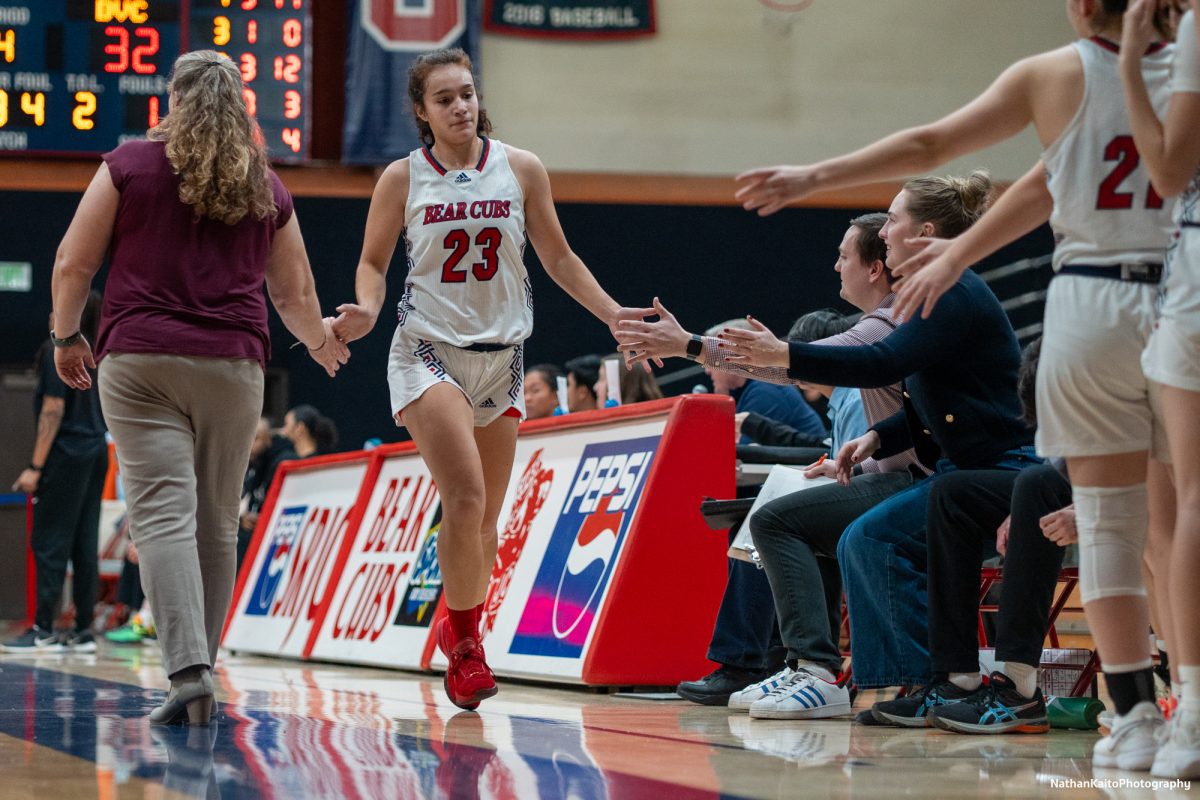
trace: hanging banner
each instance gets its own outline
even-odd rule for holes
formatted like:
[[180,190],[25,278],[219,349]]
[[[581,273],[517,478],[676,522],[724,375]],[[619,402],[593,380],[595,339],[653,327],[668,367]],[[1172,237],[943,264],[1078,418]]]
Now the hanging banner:
[[634,0],[630,2],[613,2],[601,0],[485,0],[484,7],[484,27],[485,31],[528,37],[568,39],[602,39],[629,38],[650,35],[655,32],[654,0]]
[[461,47],[469,56],[479,74],[479,3],[463,0],[354,0],[348,4],[350,16],[348,38],[342,160],[351,164],[384,164],[405,156],[420,145],[407,92],[407,72],[413,60],[422,53],[442,48]]

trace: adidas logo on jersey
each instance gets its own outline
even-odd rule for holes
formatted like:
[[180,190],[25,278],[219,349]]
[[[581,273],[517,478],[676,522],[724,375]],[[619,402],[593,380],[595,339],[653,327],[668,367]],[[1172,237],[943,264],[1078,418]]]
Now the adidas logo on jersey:
[[461,184],[470,183],[472,179],[464,172],[460,172],[456,177],[454,181],[457,184]]
[[479,404],[479,408],[495,408],[496,405],[491,398],[488,398]]

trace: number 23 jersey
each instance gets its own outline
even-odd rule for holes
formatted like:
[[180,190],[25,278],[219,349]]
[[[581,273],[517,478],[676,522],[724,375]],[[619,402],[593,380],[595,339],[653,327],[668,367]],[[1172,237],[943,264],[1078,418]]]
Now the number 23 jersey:
[[500,141],[484,138],[480,158],[473,169],[445,169],[426,147],[409,154],[410,179],[403,238],[407,254],[408,271],[398,309],[399,327],[420,338],[462,347],[477,343],[518,344],[531,335],[533,320],[532,289],[522,257],[526,240],[523,192]]

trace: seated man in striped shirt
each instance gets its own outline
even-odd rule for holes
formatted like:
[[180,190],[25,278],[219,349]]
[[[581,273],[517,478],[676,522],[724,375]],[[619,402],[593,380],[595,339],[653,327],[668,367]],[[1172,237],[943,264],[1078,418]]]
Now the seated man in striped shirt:
[[[911,449],[878,461],[870,459],[859,465],[849,487],[828,485],[805,490],[771,501],[751,518],[751,529],[770,584],[786,654],[786,665],[782,671],[730,694],[729,707],[749,711],[754,716],[781,718],[825,717],[850,712],[849,694],[834,682],[841,665],[836,623],[841,614],[829,598],[840,598],[840,585],[826,587],[837,578],[836,547],[843,530],[863,512],[929,474]],[[884,244],[878,234],[888,217],[884,214],[868,214],[852,219],[841,243],[835,268],[842,280],[841,297],[865,312],[859,321],[844,332],[812,343],[831,346],[861,346],[882,340],[896,328],[891,309],[894,300]],[[692,338],[661,305],[659,322],[641,325],[636,338],[658,355],[682,354]],[[715,338],[703,337],[698,357],[710,368],[748,372],[758,380],[795,384],[784,368],[756,367],[748,369],[726,363]],[[901,389],[895,385],[860,390],[868,425],[879,423],[901,409]],[[832,475],[833,460],[810,467],[810,475]]]

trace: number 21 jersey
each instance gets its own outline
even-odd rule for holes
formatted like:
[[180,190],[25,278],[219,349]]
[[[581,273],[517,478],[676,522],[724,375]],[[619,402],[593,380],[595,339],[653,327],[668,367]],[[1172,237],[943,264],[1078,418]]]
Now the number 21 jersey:
[[445,169],[426,147],[409,154],[410,179],[403,237],[407,253],[408,272],[398,310],[399,326],[417,337],[463,347],[476,343],[519,344],[531,334],[533,321],[532,290],[522,256],[526,238],[522,189],[509,163],[504,145],[498,141],[484,138],[480,158],[473,169]]
[[[1162,262],[1172,228],[1170,207],[1153,192],[1148,175],[1135,146],[1123,96],[1116,45],[1098,37],[1073,43],[1082,64],[1085,82],[1084,97],[1074,118],[1058,139],[1043,151],[1048,188],[1055,202],[1050,224],[1055,236],[1054,270],[1070,264],[1111,265],[1127,262]],[[1151,101],[1160,117],[1164,115],[1169,98],[1167,83],[1174,47],[1156,45],[1142,58],[1142,72]]]

